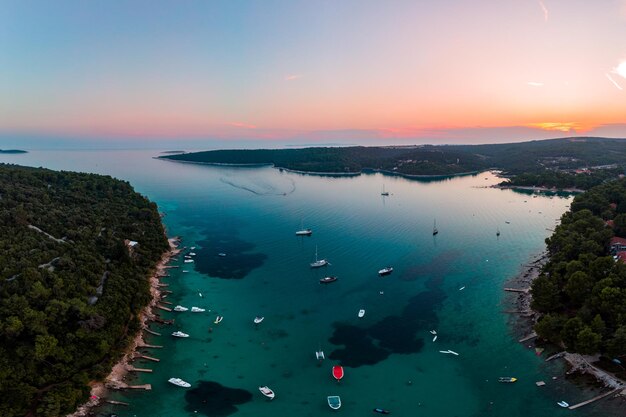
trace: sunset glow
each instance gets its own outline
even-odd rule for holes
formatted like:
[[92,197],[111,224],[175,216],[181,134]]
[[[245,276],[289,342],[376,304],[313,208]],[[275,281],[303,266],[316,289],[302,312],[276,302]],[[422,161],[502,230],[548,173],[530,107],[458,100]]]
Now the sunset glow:
[[51,2],[3,2],[0,25],[0,146],[18,136],[91,138],[101,140],[120,138],[149,141],[161,138],[184,138],[201,144],[203,140],[256,141],[366,143],[463,143],[516,141],[572,135],[606,135],[626,137],[626,45],[626,19],[623,2],[572,2],[568,0],[503,1],[485,0],[463,2],[444,0],[435,2],[396,1],[392,2],[330,1],[188,2],[177,4],[161,1],[124,3],[67,1]]

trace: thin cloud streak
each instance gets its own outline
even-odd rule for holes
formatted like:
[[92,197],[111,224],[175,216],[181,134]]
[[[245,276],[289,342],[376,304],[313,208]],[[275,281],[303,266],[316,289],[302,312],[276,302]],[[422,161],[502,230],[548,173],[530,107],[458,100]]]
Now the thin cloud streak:
[[230,126],[242,128],[251,129],[256,129],[257,127],[256,125],[240,122],[232,122],[227,124]]
[[527,82],[527,85],[534,87],[543,87],[544,85],[543,83],[539,82],[538,82],[531,81]]
[[303,75],[301,74],[290,74],[285,77],[285,81],[291,81],[299,79],[303,77]]
[[623,90],[623,88],[611,77],[609,73],[607,73],[605,74],[609,81],[619,90]]
[[542,0],[539,0],[539,4],[544,14],[544,21],[547,22],[548,22],[549,17],[549,13],[547,8],[543,2]]

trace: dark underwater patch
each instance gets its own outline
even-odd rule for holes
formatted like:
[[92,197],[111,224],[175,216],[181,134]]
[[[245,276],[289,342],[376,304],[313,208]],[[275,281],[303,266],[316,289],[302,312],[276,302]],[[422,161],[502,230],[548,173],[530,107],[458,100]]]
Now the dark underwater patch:
[[230,415],[238,411],[236,405],[240,405],[250,401],[252,398],[252,393],[246,390],[226,387],[216,382],[208,381],[200,381],[197,387],[189,390],[185,393],[185,399],[187,403],[185,407],[186,411],[192,412],[196,411],[210,417],[222,417]]
[[420,352],[424,345],[424,339],[416,336],[436,327],[437,319],[436,311],[446,297],[442,291],[436,287],[418,294],[410,299],[407,305],[399,316],[388,316],[368,327],[360,327],[342,323],[335,324],[335,330],[329,341],[335,345],[341,345],[345,346],[335,350],[329,355],[329,359],[338,360],[342,366],[357,367],[365,365],[373,365],[384,360],[391,354],[406,354]]
[[[198,254],[195,258],[195,269],[199,272],[206,274],[212,277],[227,279],[241,279],[248,275],[255,268],[262,266],[267,256],[261,253],[249,253],[254,249],[255,245],[237,238],[232,230],[230,233],[221,233],[213,231],[206,231],[207,239],[197,242],[202,247],[194,251]],[[226,256],[220,256],[221,253]]]

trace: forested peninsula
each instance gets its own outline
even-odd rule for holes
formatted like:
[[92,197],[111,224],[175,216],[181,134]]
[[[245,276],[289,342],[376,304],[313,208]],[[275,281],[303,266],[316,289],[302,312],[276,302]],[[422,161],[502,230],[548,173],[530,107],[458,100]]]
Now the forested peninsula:
[[[553,235],[546,240],[549,258],[541,274],[532,284],[532,308],[543,314],[534,327],[540,337],[566,347],[568,351],[586,354],[604,353],[611,358],[625,359],[626,349],[626,238],[626,203],[626,178],[596,186],[575,198],[570,211],[564,214]],[[626,376],[621,367],[622,378]]]
[[587,189],[624,172],[626,165],[626,140],[601,138],[565,138],[517,143],[482,145],[440,145],[373,147],[328,147],[293,149],[221,150],[159,156],[159,158],[182,162],[215,164],[252,165],[271,164],[278,168],[321,174],[327,173],[356,174],[369,171],[377,171],[406,176],[446,176],[477,172],[492,169],[503,171],[503,175],[510,177],[509,186],[534,186],[548,188],[572,188]]
[[0,415],[7,417],[29,416],[60,416],[74,410],[89,394],[88,381],[105,377],[138,329],[138,313],[150,300],[148,277],[168,245],[156,205],[134,191],[128,183],[106,176],[65,172],[5,165],[0,165]]

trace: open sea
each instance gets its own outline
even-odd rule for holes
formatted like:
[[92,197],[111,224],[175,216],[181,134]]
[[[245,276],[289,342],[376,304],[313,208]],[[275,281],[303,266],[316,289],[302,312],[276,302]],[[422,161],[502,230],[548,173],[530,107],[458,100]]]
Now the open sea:
[[[489,188],[501,180],[490,172],[441,180],[416,180],[378,174],[339,177],[302,175],[268,167],[238,168],[184,164],[153,159],[157,151],[34,151],[20,155],[0,154],[0,162],[109,175],[131,182],[135,189],[157,203],[170,236],[180,236],[184,247],[195,247],[195,263],[184,263],[182,254],[164,281],[173,293],[166,300],[178,305],[206,308],[206,313],[162,312],[161,317],[176,320],[173,326],[150,325],[163,336],[146,335],[147,343],[164,347],[145,351],[161,362],[135,361],[135,367],[152,369],[154,373],[131,376],[129,384],[152,384],[152,391],[113,392],[112,399],[129,403],[128,407],[108,405],[99,410],[101,416],[114,413],[121,417],[248,416],[368,416],[376,406],[390,410],[394,416],[466,417],[470,416],[551,417],[573,413],[556,405],[561,399],[573,404],[595,395],[563,376],[564,365],[558,360],[547,363],[533,349],[517,342],[521,335],[513,326],[515,319],[503,311],[513,308],[514,297],[504,292],[505,283],[545,249],[545,239],[571,204],[571,196],[546,196]],[[580,416],[623,416],[607,399],[577,411]],[[325,402],[328,395],[340,395],[342,408],[333,412]],[[315,260],[316,247],[319,257],[328,259],[331,266],[312,270],[308,264]],[[335,364],[344,365],[345,377],[337,384],[330,372]],[[257,389],[265,384],[274,390],[277,398],[269,402]],[[192,383],[188,390],[166,382],[173,376]],[[294,236],[302,226],[314,230],[311,237]],[[327,275],[337,276],[338,281],[322,286],[318,280]],[[377,270],[393,265],[393,274],[379,278]],[[497,383],[501,376],[518,377],[516,384]],[[176,329],[191,335],[186,340],[169,336]],[[320,364],[314,357],[319,348],[327,358]],[[266,317],[258,326],[252,323],[256,316]],[[225,317],[219,325],[213,323],[217,315]],[[431,234],[435,220],[439,234]],[[356,317],[361,308],[366,312],[363,318]],[[390,195],[381,197],[383,185]],[[543,379],[545,388],[534,385]],[[439,351],[453,350],[459,356]]]

